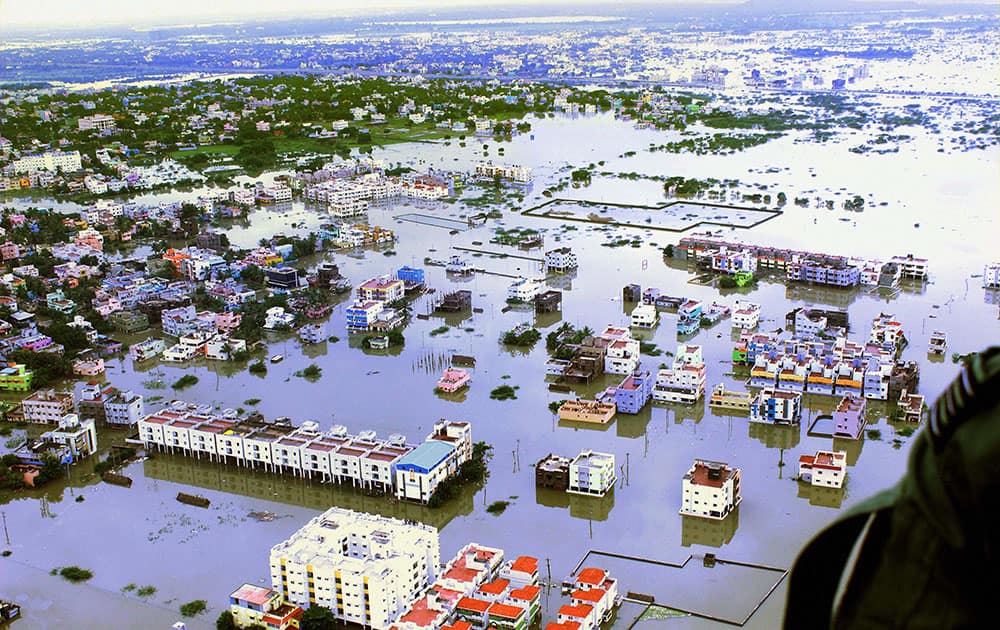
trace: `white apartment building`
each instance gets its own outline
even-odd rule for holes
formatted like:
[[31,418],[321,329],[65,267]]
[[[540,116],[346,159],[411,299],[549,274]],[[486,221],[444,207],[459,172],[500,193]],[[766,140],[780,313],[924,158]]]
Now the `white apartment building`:
[[58,428],[44,433],[40,437],[42,441],[56,443],[68,447],[73,456],[74,461],[88,456],[97,452],[97,434],[95,421],[91,419],[81,421],[76,413],[68,413],[59,419]]
[[502,179],[518,183],[527,183],[531,181],[532,177],[532,172],[530,168],[517,165],[494,165],[491,161],[478,163],[475,170],[476,177],[491,179],[498,175]]
[[658,322],[658,313],[654,305],[641,303],[632,310],[630,317],[630,327],[653,328]]
[[985,264],[983,274],[983,284],[984,288],[993,289],[1000,288],[1000,262],[994,262]]
[[144,400],[142,395],[129,391],[119,391],[106,400],[104,404],[107,424],[121,426],[128,426],[135,425],[144,415]]
[[93,175],[89,175],[84,178],[84,185],[89,192],[96,195],[103,194],[108,192],[108,185],[103,178],[104,177]]
[[895,256],[889,260],[890,262],[898,265],[901,277],[905,278],[925,280],[928,274],[928,259],[914,257],[911,253],[905,256]]
[[814,486],[842,488],[846,477],[846,470],[847,464],[845,451],[824,451],[820,450],[813,455],[802,455],[799,459],[799,476],[801,481],[807,482]]
[[781,390],[772,387],[768,387],[763,389],[751,400],[749,421],[770,424],[797,424],[801,416],[801,400],[802,396],[801,392]]
[[700,460],[696,460],[683,478],[682,487],[682,506],[679,514],[714,519],[723,519],[741,503],[741,469],[734,468],[725,463]]
[[154,449],[279,473],[336,483],[347,483],[360,488],[395,494],[397,498],[425,502],[430,498],[440,481],[455,473],[460,465],[472,457],[471,427],[469,423],[442,420],[436,423],[425,443],[432,446],[424,448],[408,446],[404,436],[396,435],[380,440],[373,431],[360,432],[357,436],[348,435],[346,427],[338,425],[323,433],[315,422],[307,422],[297,428],[286,422],[251,421],[237,418],[235,410],[221,414],[181,403],[143,418],[138,422],[139,438],[147,449]]
[[623,328],[624,334],[617,337],[605,337],[608,341],[605,351],[604,368],[605,373],[620,374],[632,374],[639,367],[641,344],[640,340],[632,338],[630,332]]
[[15,173],[27,173],[42,170],[54,172],[60,169],[64,172],[74,172],[82,168],[80,151],[65,152],[59,151],[52,151],[41,154],[28,155],[16,160],[12,164]]
[[23,417],[26,422],[43,423],[48,423],[52,424],[60,422],[66,415],[72,413],[74,409],[74,402],[72,392],[57,392],[52,389],[43,389],[35,392],[22,401]]
[[563,247],[551,250],[545,253],[545,266],[550,270],[561,272],[577,268],[578,264],[577,257],[570,247]]
[[678,346],[672,368],[659,371],[653,388],[652,397],[654,401],[693,404],[705,395],[707,371],[703,358],[701,346],[682,344]]
[[733,309],[732,316],[732,325],[733,329],[750,330],[756,328],[760,323],[761,305],[742,300],[737,300]]
[[384,630],[394,623],[410,602],[418,598],[435,579],[440,560],[440,550],[437,530],[430,526],[333,507],[310,521],[287,540],[273,547],[270,554],[271,587],[287,602],[306,608],[314,604],[328,607],[339,620],[378,630]]
[[105,114],[95,114],[90,116],[82,117],[78,119],[78,129],[82,131],[91,130],[100,130],[100,131],[117,128],[115,120],[112,116]]
[[327,210],[330,215],[339,218],[349,218],[363,215],[367,213],[368,209],[368,201],[363,199],[358,199],[350,201],[333,201],[328,204]]
[[388,177],[375,173],[369,173],[354,179],[347,179],[339,178],[308,186],[304,192],[304,200],[320,203],[346,203],[361,200],[371,200],[386,199],[400,196],[403,192],[402,184],[398,178]]
[[516,279],[508,286],[507,295],[508,300],[513,300],[523,302],[532,302],[536,296],[540,294],[544,289],[545,284],[544,279],[532,278],[525,278],[521,277]]
[[440,421],[434,425],[434,429],[425,442],[396,460],[392,466],[395,477],[396,498],[427,503],[440,483],[445,479],[457,473],[460,465],[471,458],[472,445],[471,438],[471,425],[465,422]]
[[571,461],[569,468],[569,483],[566,491],[570,493],[594,496],[603,496],[612,489],[617,481],[615,463],[615,456],[612,454],[595,452],[591,450],[584,450]]

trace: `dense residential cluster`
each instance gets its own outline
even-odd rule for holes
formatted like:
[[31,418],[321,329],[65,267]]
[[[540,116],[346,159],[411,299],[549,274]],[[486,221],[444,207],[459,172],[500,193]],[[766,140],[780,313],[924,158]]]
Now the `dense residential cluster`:
[[[327,608],[336,620],[380,630],[484,630],[494,628],[525,630],[539,623],[542,591],[537,558],[524,555],[507,561],[503,550],[472,543],[466,545],[442,567],[438,532],[433,527],[334,507],[314,518],[285,541],[272,547],[270,555],[271,589],[246,583],[231,594],[229,612],[239,628],[257,623],[281,630],[297,627],[304,610],[316,606]],[[594,630],[609,619],[621,601],[617,580],[601,568],[585,567],[565,582],[571,590],[569,602],[559,608],[557,621],[548,624],[547,630]]]

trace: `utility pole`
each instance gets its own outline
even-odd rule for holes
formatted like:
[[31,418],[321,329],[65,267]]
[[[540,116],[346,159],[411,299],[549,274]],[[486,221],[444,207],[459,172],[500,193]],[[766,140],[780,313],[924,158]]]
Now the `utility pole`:
[[5,510],[4,512],[0,512],[0,516],[2,516],[3,527],[7,545],[11,545],[10,540],[8,528],[7,526],[6,515]]

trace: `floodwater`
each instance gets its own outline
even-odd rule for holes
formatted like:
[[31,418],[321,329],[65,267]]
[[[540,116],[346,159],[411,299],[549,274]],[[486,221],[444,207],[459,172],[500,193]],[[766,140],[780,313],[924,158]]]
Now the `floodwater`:
[[[3,498],[13,554],[0,574],[0,595],[32,607],[44,593],[58,593],[57,613],[33,614],[31,627],[60,627],[59,620],[99,591],[112,618],[128,627],[150,627],[189,599],[209,600],[201,622],[212,621],[240,582],[266,582],[268,550],[320,511],[335,505],[429,522],[440,529],[442,558],[449,558],[469,540],[540,558],[557,582],[591,549],[680,563],[690,554],[717,553],[720,558],[787,568],[802,545],[840,510],[895,482],[904,471],[910,441],[887,421],[887,404],[869,405],[869,421],[882,437],[852,443],[808,436],[805,428],[836,401],[811,396],[800,428],[750,426],[745,418],[717,414],[705,406],[653,406],[601,428],[558,423],[546,406],[563,397],[546,390],[544,342],[528,351],[499,346],[499,335],[520,323],[534,323],[547,332],[564,322],[595,328],[627,322],[620,289],[631,282],[703,300],[746,298],[763,304],[762,331],[780,328],[790,308],[807,303],[849,309],[853,338],[866,338],[870,320],[880,312],[896,313],[911,340],[902,358],[921,362],[920,391],[932,400],[959,370],[949,359],[931,363],[924,352],[933,329],[949,333],[949,353],[975,351],[1000,338],[996,301],[974,277],[995,254],[999,197],[997,148],[967,153],[936,153],[937,139],[912,129],[914,140],[892,155],[857,155],[846,150],[860,140],[812,144],[785,138],[732,156],[695,156],[643,151],[670,138],[668,134],[636,129],[605,116],[535,120],[532,135],[515,138],[498,158],[495,142],[487,139],[491,159],[535,166],[538,178],[520,207],[529,208],[546,200],[540,193],[574,167],[605,161],[597,170],[737,180],[785,191],[790,201],[782,215],[750,230],[713,229],[727,237],[805,249],[881,258],[910,253],[930,259],[932,279],[891,294],[786,286],[782,279],[765,280],[754,290],[724,291],[688,283],[696,274],[680,262],[665,263],[659,250],[682,234],[574,223],[504,211],[503,219],[453,235],[445,228],[393,218],[412,212],[452,219],[481,211],[456,204],[400,204],[372,209],[368,221],[395,229],[400,239],[391,249],[322,254],[304,263],[334,260],[353,282],[452,254],[455,246],[542,256],[488,243],[494,226],[543,229],[547,246],[571,245],[581,261],[577,273],[549,278],[549,284],[563,291],[562,313],[540,315],[517,309],[502,312],[508,278],[484,273],[469,279],[448,278],[440,267],[426,267],[428,284],[441,292],[468,288],[481,312],[414,320],[405,330],[406,348],[392,354],[364,351],[344,333],[343,300],[331,314],[327,330],[341,341],[305,348],[290,334],[269,334],[267,354],[282,353],[286,359],[258,377],[236,366],[204,363],[134,367],[128,358],[109,361],[107,381],[151,396],[259,410],[269,418],[280,416],[405,435],[419,442],[439,417],[472,421],[474,437],[495,447],[489,482],[437,511],[337,489],[167,455],[131,464],[123,472],[136,481],[130,489],[98,483],[83,466],[72,471],[70,483]],[[742,469],[743,501],[735,520],[708,527],[679,517],[682,476],[696,457],[725,461]],[[532,464],[551,452],[572,456],[584,448],[614,453],[625,472],[613,493],[602,500],[535,490]],[[470,139],[466,148],[437,144],[397,145],[377,150],[374,157],[426,167],[466,169],[483,157],[482,142]],[[848,451],[849,473],[844,490],[817,492],[794,481],[798,455],[833,446]],[[557,197],[654,205],[664,200],[660,182],[597,177],[589,187],[562,190]],[[745,389],[731,374],[732,335],[725,321],[684,341],[703,345],[710,383]],[[236,242],[247,247],[276,231],[293,232],[292,223],[315,223],[300,204],[254,212]],[[434,394],[435,382],[453,352],[477,357],[471,390],[454,399]],[[541,271],[536,261],[484,255],[472,258],[474,265],[496,273],[534,275]],[[785,593],[784,583],[747,624],[753,628],[772,628],[779,622]],[[665,315],[656,329],[641,334],[669,352],[676,349],[675,316]],[[87,585],[67,585],[47,571],[72,563],[95,574]],[[743,583],[727,583],[727,571],[694,570],[716,594]],[[840,210],[840,201],[856,194],[887,204],[856,213]],[[835,210],[794,207],[792,198],[804,195],[838,200]],[[178,491],[201,493],[213,501],[208,510],[184,505],[173,499]],[[146,601],[119,592],[129,582],[158,588]],[[517,387],[517,400],[491,401],[489,391],[502,383]],[[645,592],[642,575],[621,575],[621,591]],[[575,391],[584,398],[620,380],[608,376]],[[293,375],[312,362],[324,369],[315,384]],[[641,247],[602,247],[602,242],[635,237],[645,239]],[[168,386],[186,372],[200,382],[178,393]],[[543,599],[546,622],[562,602],[556,590]],[[502,515],[487,514],[486,505],[500,499],[512,502]],[[715,626],[712,622],[687,617],[670,622],[685,627]],[[670,357],[644,357],[643,368],[654,371]],[[676,591],[692,593],[691,609],[705,598],[689,585]],[[414,313],[428,312],[430,296],[414,304]],[[102,436],[104,446],[124,437],[111,432]],[[443,335],[428,334],[443,324],[450,327]],[[260,521],[250,513],[274,514]]]

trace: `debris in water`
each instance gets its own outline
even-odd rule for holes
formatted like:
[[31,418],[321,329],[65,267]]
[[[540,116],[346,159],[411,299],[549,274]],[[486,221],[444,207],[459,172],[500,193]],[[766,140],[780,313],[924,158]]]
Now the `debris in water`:
[[252,511],[247,515],[251,518],[259,522],[271,522],[282,517],[275,513],[268,511]]

